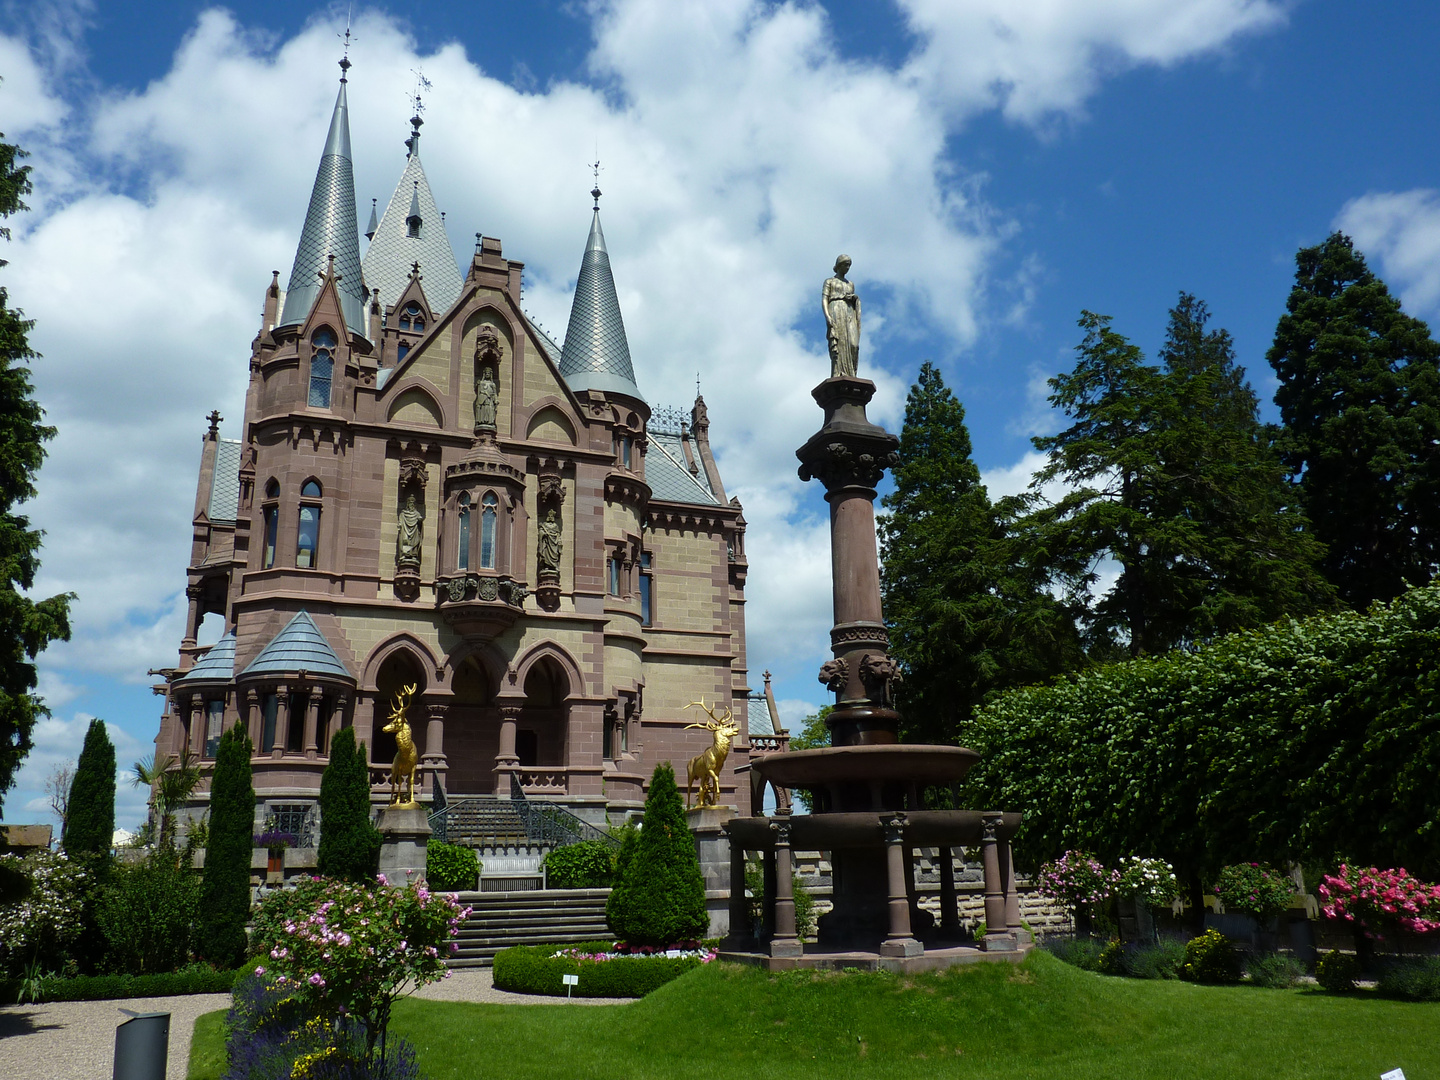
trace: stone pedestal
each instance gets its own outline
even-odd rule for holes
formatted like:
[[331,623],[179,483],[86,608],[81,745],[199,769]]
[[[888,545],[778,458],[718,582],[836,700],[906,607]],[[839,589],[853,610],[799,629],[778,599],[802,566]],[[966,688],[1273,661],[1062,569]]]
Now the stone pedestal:
[[425,808],[417,805],[390,805],[381,811],[377,824],[382,837],[379,859],[379,870],[393,886],[403,886],[409,881],[423,878],[426,870],[426,845],[432,833]]
[[[737,815],[736,808],[728,806],[715,807],[696,807],[686,811],[687,824],[693,836],[701,871],[705,884],[706,904],[710,920],[708,937],[727,937],[730,929],[730,901],[732,885],[732,872],[729,841],[724,829],[725,824]],[[743,897],[744,885],[743,874],[737,886]]]

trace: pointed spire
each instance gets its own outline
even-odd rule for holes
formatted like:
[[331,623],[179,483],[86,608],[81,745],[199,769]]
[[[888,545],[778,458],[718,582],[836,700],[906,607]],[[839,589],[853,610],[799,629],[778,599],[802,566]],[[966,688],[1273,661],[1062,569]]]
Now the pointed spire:
[[[458,298],[463,284],[457,263],[418,153],[422,105],[416,92],[411,134],[405,143],[408,153],[405,167],[363,259],[366,284],[379,287],[381,304],[388,306],[396,304],[408,285],[410,264],[417,259],[426,269],[426,300],[437,315],[448,310]],[[421,87],[429,88],[422,77]]]
[[374,235],[377,230],[378,225],[377,206],[378,199],[372,198],[372,209],[365,235],[367,240],[373,240]]
[[303,323],[323,288],[320,275],[326,267],[326,255],[334,254],[337,285],[346,324],[352,332],[365,336],[364,306],[365,294],[359,249],[346,89],[348,69],[352,66],[346,57],[340,63],[342,74],[331,123],[317,173],[291,274],[279,326]]
[[624,394],[644,401],[637,386],[599,215],[598,183],[593,194],[596,204],[578,279],[560,364],[560,372],[573,391],[590,389]]

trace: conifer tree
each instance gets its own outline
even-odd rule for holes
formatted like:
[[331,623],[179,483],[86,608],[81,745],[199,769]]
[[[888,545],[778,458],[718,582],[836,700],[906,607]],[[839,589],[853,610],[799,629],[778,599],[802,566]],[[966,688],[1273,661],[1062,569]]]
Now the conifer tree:
[[622,854],[618,885],[607,903],[607,920],[614,935],[631,945],[666,946],[705,937],[709,924],[704,885],[695,848],[671,765],[663,762],[655,768],[646,800],[643,825],[631,851]]
[[973,710],[992,689],[1040,680],[1080,661],[1074,624],[1062,607],[1040,589],[1041,580],[1024,566],[1019,546],[1009,540],[1003,512],[992,505],[975,464],[963,406],[947,388],[937,367],[926,361],[908,397],[892,492],[885,496],[878,525],[882,543],[882,591],[892,653],[906,668],[898,696],[904,737],[915,742],[952,741]]
[[115,750],[102,719],[92,719],[87,731],[70,791],[69,811],[62,842],[66,854],[72,857],[102,858],[110,853],[115,827],[115,805],[117,768]]
[[232,968],[243,962],[247,949],[246,923],[249,917],[251,897],[250,879],[255,817],[255,797],[251,779],[252,743],[239,722],[222,734],[211,783],[209,832],[201,888],[201,915],[200,954],[221,968]]
[[[14,508],[36,494],[34,480],[46,453],[43,444],[54,436],[55,428],[41,424],[44,412],[34,399],[28,362],[38,356],[28,345],[28,333],[34,324],[9,305],[7,290],[0,285],[0,568],[0,728],[0,808],[20,765],[31,748],[34,724],[49,712],[34,692],[37,684],[35,657],[54,640],[69,640],[69,593],[35,601],[24,594],[34,585],[42,533],[30,527],[29,519]],[[30,191],[29,167],[17,164],[26,152],[0,138],[0,219],[27,208],[21,198]],[[9,239],[9,227],[0,227],[0,238]]]
[[371,819],[370,788],[364,747],[356,742],[352,728],[342,728],[332,740],[329,762],[322,774],[320,797],[321,822],[318,855],[318,869],[321,875],[365,883],[374,881],[381,838]]
[[1327,549],[1321,567],[1342,598],[1357,608],[1396,597],[1409,585],[1426,584],[1440,566],[1440,348],[1425,323],[1404,313],[1398,300],[1368,267],[1348,236],[1334,232],[1323,244],[1298,251],[1295,283],[1267,356],[1280,381],[1276,396],[1284,427],[1277,443],[1316,537]]

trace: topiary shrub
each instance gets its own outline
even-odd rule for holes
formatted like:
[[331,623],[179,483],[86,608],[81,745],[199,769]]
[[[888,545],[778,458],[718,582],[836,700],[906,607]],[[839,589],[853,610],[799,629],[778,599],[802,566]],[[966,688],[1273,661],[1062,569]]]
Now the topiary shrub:
[[653,772],[639,836],[622,847],[618,887],[611,891],[606,910],[608,924],[619,939],[633,945],[662,946],[704,938],[709,926],[704,887],[693,838],[687,825],[671,764],[662,762]]
[[104,720],[92,719],[88,728],[70,788],[68,811],[65,819],[62,846],[71,858],[88,856],[103,858],[110,854],[115,826],[116,760],[114,747],[109,737]]
[[382,839],[371,819],[370,789],[365,747],[357,744],[352,728],[342,728],[331,742],[329,761],[322,774],[320,794],[320,835],[317,856],[317,867],[321,875],[361,883],[374,881]]
[[580,982],[570,991],[576,997],[641,997],[704,963],[701,957],[639,956],[598,961],[570,954],[608,951],[612,944],[607,942],[593,942],[561,949],[554,945],[513,947],[498,952],[493,961],[493,986],[509,992],[567,996],[561,977],[565,974],[577,974]]
[[1413,1001],[1440,1001],[1440,957],[1430,957],[1402,959],[1386,965],[1380,973],[1376,988],[1378,993],[1384,996]]
[[240,964],[247,952],[246,924],[251,907],[250,874],[256,801],[251,780],[252,743],[238,720],[220,739],[210,792],[210,825],[200,895],[200,930],[196,952],[220,968],[233,968]]
[[1360,972],[1360,964],[1355,956],[1331,950],[1316,963],[1316,980],[1322,988],[1331,992],[1346,992],[1353,991]]
[[481,864],[474,849],[431,838],[427,843],[426,879],[432,889],[444,891],[475,891],[478,887],[478,880]]
[[1200,983],[1227,984],[1240,982],[1242,970],[1241,959],[1232,942],[1218,931],[1211,929],[1194,938],[1186,945],[1185,958],[1180,970],[1180,977],[1185,980]]
[[1178,979],[1186,956],[1186,946],[1184,942],[1170,938],[1163,938],[1158,943],[1142,945],[1126,950],[1123,960],[1125,974],[1136,978],[1169,980]]
[[580,889],[609,887],[614,883],[618,859],[618,850],[605,842],[591,840],[567,845],[550,850],[543,861],[547,887],[558,889]]
[[1251,982],[1260,986],[1277,989],[1283,989],[1295,986],[1305,974],[1305,966],[1293,956],[1276,953],[1269,953],[1253,957],[1247,965],[1247,971]]

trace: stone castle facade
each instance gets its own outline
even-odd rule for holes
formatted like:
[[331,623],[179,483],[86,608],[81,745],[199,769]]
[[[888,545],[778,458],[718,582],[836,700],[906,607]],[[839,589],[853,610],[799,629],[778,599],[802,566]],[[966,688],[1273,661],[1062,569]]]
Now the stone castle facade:
[[[596,824],[639,808],[654,765],[672,760],[683,784],[686,761],[711,743],[692,700],[732,710],[741,727],[722,775],[720,801],[750,813],[747,768],[751,718],[767,734],[769,713],[750,693],[745,642],[745,521],[738,501],[727,497],[710,447],[703,399],[686,414],[649,405],[636,382],[596,202],[563,347],[521,311],[523,264],[506,258],[499,240],[480,236],[464,270],[458,267],[420,159],[420,118],[415,116],[404,171],[382,216],[372,210],[363,258],[356,215],[343,62],[340,90],[288,285],[274,275],[252,348],[241,438],[221,439],[216,413],[203,440],[187,589],[189,611],[177,666],[167,672],[156,759],[188,751],[212,760],[222,731],[239,721],[250,732],[258,821],[272,816],[313,844],[321,773],[335,732],[348,726],[368,749],[374,801],[384,802],[395,737],[382,731],[397,693],[415,687],[406,714],[420,758],[420,801],[512,793],[556,801]],[[224,635],[209,648],[196,644],[202,619],[223,619]],[[202,783],[193,812],[209,797]]]

